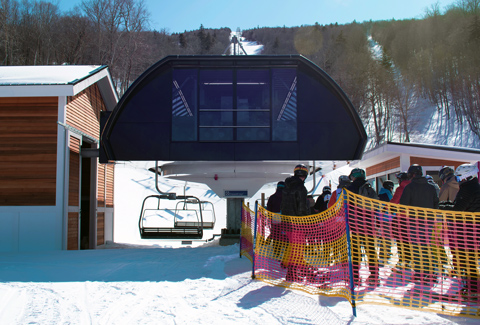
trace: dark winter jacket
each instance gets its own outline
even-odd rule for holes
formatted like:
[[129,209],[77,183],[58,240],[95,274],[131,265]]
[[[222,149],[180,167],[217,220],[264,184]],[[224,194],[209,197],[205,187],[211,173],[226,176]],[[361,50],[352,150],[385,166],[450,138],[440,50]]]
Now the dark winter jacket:
[[439,201],[435,187],[433,185],[429,184],[427,179],[423,176],[417,176],[412,179],[410,184],[405,187],[400,200],[400,204],[404,205],[420,207],[425,208],[437,209]]
[[294,216],[298,216],[309,215],[309,210],[307,207],[307,190],[304,185],[304,181],[297,176],[288,177],[285,181],[285,188],[283,189],[283,193],[281,207],[281,214],[286,215]]
[[283,193],[283,188],[277,188],[276,192],[272,195],[269,198],[267,204],[267,209],[268,211],[276,213],[280,213],[281,209],[281,205]]
[[327,191],[325,192],[323,192],[317,199],[314,206],[314,209],[319,212],[323,212],[323,211],[327,210],[329,201],[331,198],[331,192]]
[[381,188],[379,192],[378,196],[381,201],[390,202],[393,196],[391,191],[390,190],[385,188]]
[[[363,178],[356,178],[346,189],[356,194],[364,195],[365,196],[374,199],[378,199],[378,197],[374,189],[368,184],[365,184],[368,182]],[[369,190],[367,195],[366,191],[368,186]],[[365,187],[365,191],[361,190]]]
[[367,180],[360,178],[358,178],[350,184],[346,189],[356,194],[358,194],[360,186],[362,186],[366,181]]
[[459,190],[455,199],[454,204],[453,210],[457,211],[476,212],[480,212],[480,185],[478,182],[478,177],[471,180],[460,184],[459,186]]

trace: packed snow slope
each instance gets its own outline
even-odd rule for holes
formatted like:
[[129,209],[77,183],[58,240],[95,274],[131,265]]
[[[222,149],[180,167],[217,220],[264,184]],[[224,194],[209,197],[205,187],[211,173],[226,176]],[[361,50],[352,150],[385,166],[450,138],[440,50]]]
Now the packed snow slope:
[[[169,248],[153,248],[125,246],[120,249],[105,249],[82,251],[64,251],[11,254],[1,254],[0,271],[0,324],[261,324],[476,324],[479,320],[451,317],[392,307],[362,305],[357,308],[358,318],[353,318],[350,304],[344,299],[309,295],[277,287],[273,287],[251,279],[251,265],[248,259],[239,257],[239,245],[220,246],[214,241],[201,247]],[[121,248],[117,244],[111,248]]]

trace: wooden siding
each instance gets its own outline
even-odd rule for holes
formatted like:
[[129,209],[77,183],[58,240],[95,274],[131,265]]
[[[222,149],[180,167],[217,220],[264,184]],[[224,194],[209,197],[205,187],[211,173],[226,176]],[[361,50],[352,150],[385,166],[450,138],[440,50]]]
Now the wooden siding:
[[105,185],[106,181],[105,176],[106,165],[102,164],[98,164],[98,169],[97,167],[98,173],[97,180],[98,184],[97,188],[97,201],[98,207],[105,207],[105,200],[106,202],[105,195]]
[[79,213],[77,212],[69,212],[68,215],[68,224],[67,245],[67,249],[70,250],[77,250],[79,249],[78,245],[79,223]]
[[98,212],[97,215],[97,245],[101,245],[105,244],[105,213],[103,212]]
[[109,164],[107,165],[106,166],[106,207],[111,208],[115,207],[114,206],[114,164]]
[[69,147],[70,151],[69,172],[69,187],[68,206],[79,206],[80,176],[80,140],[74,137],[70,137],[70,143]]
[[69,97],[67,101],[66,120],[67,124],[83,132],[96,139],[99,139],[100,127],[100,112],[106,110],[104,103],[96,83],[75,96]]
[[372,175],[388,171],[400,167],[400,156],[396,157],[386,161],[373,166],[369,167],[366,168],[366,174],[368,175]]
[[54,206],[56,202],[56,166],[58,97],[33,97],[15,98],[0,98],[0,202],[0,206]]
[[[113,188],[114,164],[98,164],[98,170],[97,203],[99,208],[113,207]],[[105,244],[105,212],[97,212],[97,245],[101,245]]]
[[98,207],[107,207],[112,208],[114,204],[114,164],[98,164],[98,191],[97,193]]
[[423,167],[428,166],[454,166],[455,170],[459,165],[469,162],[450,161],[452,160],[438,159],[431,158],[417,157],[411,156],[410,159],[410,164],[417,164]]

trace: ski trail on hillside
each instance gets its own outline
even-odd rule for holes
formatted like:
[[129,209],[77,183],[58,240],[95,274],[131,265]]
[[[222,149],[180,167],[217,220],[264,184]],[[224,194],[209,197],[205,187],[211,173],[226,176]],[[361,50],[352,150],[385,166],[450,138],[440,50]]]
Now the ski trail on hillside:
[[[438,110],[436,106],[427,99],[413,95],[417,98],[412,98],[415,102],[414,107],[412,111],[414,119],[410,120],[410,141],[413,143],[419,143],[469,148],[480,148],[480,138],[475,135],[470,129],[466,118],[458,120],[453,109],[450,108],[450,117],[448,120],[443,108]],[[382,46],[375,41],[370,34],[367,38],[372,58],[377,61],[381,61],[383,51]],[[367,121],[365,128],[369,138],[367,148],[373,149],[373,140],[375,132],[373,122]],[[400,142],[401,134],[396,131],[391,140]],[[396,68],[393,62],[393,67],[396,74],[401,78],[401,72]]]

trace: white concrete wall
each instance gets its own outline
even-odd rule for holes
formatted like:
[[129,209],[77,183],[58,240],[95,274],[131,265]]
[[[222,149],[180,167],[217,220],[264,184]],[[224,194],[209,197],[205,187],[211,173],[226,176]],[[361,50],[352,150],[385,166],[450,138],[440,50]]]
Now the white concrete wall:
[[62,250],[62,217],[61,212],[55,206],[17,206],[15,207],[1,207],[0,212],[0,252],[20,252],[31,251]]
[[102,208],[98,207],[98,212],[104,212],[105,214],[105,221],[104,237],[105,243],[114,241],[114,208]]

